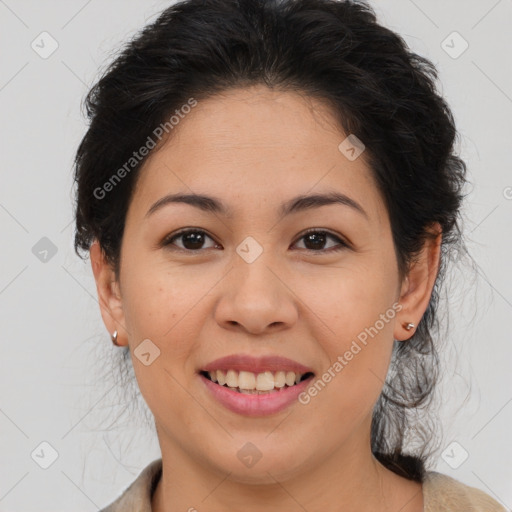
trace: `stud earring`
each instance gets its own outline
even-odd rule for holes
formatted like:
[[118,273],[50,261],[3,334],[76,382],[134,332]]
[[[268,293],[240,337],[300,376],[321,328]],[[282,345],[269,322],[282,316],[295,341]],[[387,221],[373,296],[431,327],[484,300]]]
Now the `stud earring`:
[[112,335],[111,334],[111,339],[114,345],[119,346],[118,341],[117,343],[118,333],[116,329]]
[[403,326],[406,330],[410,330],[414,328],[415,326],[415,324],[411,323],[405,323],[401,325],[403,325]]

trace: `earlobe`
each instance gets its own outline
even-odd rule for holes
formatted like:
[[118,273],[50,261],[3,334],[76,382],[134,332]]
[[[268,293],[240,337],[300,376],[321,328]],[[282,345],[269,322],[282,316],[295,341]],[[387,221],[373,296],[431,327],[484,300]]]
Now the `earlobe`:
[[127,340],[124,315],[119,287],[114,271],[106,260],[103,252],[98,241],[95,239],[90,248],[90,255],[91,265],[96,284],[99,305],[103,321],[112,338],[113,333],[117,331],[116,341],[115,344],[119,346],[123,346],[127,344]]
[[414,328],[407,329],[407,325],[412,322],[416,328],[428,306],[439,269],[441,252],[442,234],[441,226],[435,222],[429,231],[434,236],[429,236],[425,241],[422,249],[416,260],[412,265],[407,275],[403,280],[399,302],[402,306],[395,329],[394,338],[399,341],[403,341],[409,339],[414,333]]

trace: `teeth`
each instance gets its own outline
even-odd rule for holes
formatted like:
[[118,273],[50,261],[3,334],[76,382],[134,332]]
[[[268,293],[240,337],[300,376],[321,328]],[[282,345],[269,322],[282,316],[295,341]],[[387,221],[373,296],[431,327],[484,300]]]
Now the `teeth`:
[[[242,390],[256,390],[256,377],[254,373],[245,371],[239,371],[237,386],[231,386],[234,387],[238,387]],[[272,387],[273,389],[273,384]]]
[[285,376],[285,372],[283,371],[277,371],[274,377],[274,386],[277,388],[282,388],[284,387],[286,383]]
[[228,370],[226,374],[226,385],[229,387],[237,387],[238,385],[238,373],[233,370]]
[[237,388],[246,394],[253,394],[252,391],[270,391],[274,389],[280,389],[286,386],[292,386],[299,383],[304,374],[296,373],[292,371],[285,372],[281,371],[273,372],[267,371],[263,373],[256,374],[246,371],[230,370],[225,371],[221,370],[211,371],[207,373],[213,382],[218,382],[219,385],[226,385],[231,388]]
[[218,384],[220,385],[224,385],[226,381],[225,377],[225,373],[223,371],[219,370],[217,370],[217,374]]
[[285,380],[286,385],[291,386],[293,386],[295,383],[296,378],[295,373],[290,371],[286,373]]
[[266,371],[268,372],[260,373],[258,374],[256,380],[256,389],[262,391],[268,391],[274,389],[274,376],[272,372]]

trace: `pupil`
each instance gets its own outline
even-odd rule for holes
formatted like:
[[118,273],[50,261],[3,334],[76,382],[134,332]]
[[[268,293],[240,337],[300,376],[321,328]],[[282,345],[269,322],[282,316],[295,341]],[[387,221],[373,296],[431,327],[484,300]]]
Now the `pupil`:
[[[318,248],[322,248],[325,243],[325,237],[326,239],[325,233],[311,233],[307,235],[306,234],[305,242],[306,248],[308,243],[309,242],[313,242],[313,249]],[[320,237],[320,242],[319,244],[317,239],[317,243],[314,243],[314,237]]]
[[[191,232],[184,235],[183,236],[183,242],[184,246],[188,249],[200,249],[202,245],[204,242],[204,238],[202,234],[198,232]],[[187,247],[187,245],[192,245],[192,247]]]

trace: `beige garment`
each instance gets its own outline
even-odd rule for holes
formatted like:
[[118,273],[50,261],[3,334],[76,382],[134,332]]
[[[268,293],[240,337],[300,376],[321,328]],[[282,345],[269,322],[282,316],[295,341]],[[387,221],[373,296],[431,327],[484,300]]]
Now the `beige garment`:
[[[423,486],[424,512],[511,512],[502,506],[494,499],[482,491],[473,487],[468,486],[457,480],[447,475],[433,471],[427,471]],[[162,460],[158,459],[147,465],[128,488],[122,493],[120,497],[99,512],[151,512],[151,496],[161,476]]]

